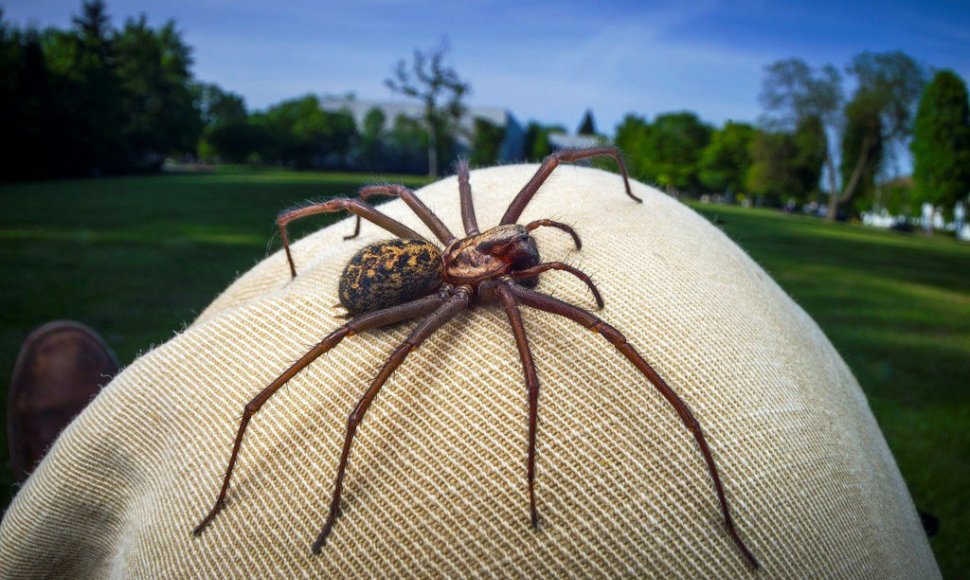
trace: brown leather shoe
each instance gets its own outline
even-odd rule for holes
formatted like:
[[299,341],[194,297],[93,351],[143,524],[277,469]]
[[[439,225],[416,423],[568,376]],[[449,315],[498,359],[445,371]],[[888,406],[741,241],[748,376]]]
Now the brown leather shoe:
[[118,371],[118,364],[114,354],[98,334],[86,326],[73,321],[56,321],[44,325],[33,331],[24,342],[17,359],[8,393],[7,418],[8,442],[12,467],[18,482],[24,482],[60,433]]

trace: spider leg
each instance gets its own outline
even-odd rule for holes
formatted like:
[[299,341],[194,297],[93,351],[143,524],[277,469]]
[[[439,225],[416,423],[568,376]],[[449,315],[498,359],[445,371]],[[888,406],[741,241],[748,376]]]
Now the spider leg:
[[600,334],[623,354],[653,385],[675,410],[684,424],[693,435],[699,446],[713,481],[727,531],[750,565],[756,569],[760,567],[757,559],[739,536],[729,509],[718,471],[700,425],[685,403],[664,380],[637,352],[620,332],[597,317],[578,307],[544,294],[526,289],[517,285],[510,285],[509,289],[518,302],[527,306],[568,318],[591,330]]
[[460,197],[461,213],[464,229],[468,237],[480,233],[475,212],[470,183],[469,166],[467,160],[460,159],[457,164],[457,171]]
[[245,406],[220,491],[211,509],[194,530],[193,534],[198,536],[222,509],[246,429],[251,419],[272,396],[286,383],[320,356],[339,344],[344,338],[360,332],[428,314],[437,310],[446,301],[441,295],[437,294],[400,305],[359,315],[340,327],[330,334],[293,364]]
[[523,367],[528,394],[529,408],[528,450],[527,461],[527,477],[530,506],[531,525],[534,529],[538,529],[538,517],[536,505],[534,485],[535,481],[535,465],[538,410],[539,384],[535,366],[529,346],[517,300],[509,289],[507,284],[500,284],[495,287],[495,291],[500,298],[510,323]]
[[384,214],[362,201],[348,198],[336,198],[327,201],[293,209],[285,210],[279,214],[276,220],[291,272],[292,278],[297,277],[286,229],[287,224],[298,219],[322,213],[331,213],[345,210],[372,222],[400,238],[424,240],[423,236],[403,224]]
[[529,223],[525,226],[528,231],[531,231],[544,226],[557,228],[571,235],[574,241],[577,250],[581,250],[582,246],[582,243],[576,231],[571,227],[562,223],[547,219],[540,219]]
[[390,376],[402,364],[409,353],[454,316],[467,308],[469,301],[469,292],[459,289],[449,300],[421,321],[408,337],[391,355],[349,416],[344,443],[337,471],[336,480],[328,517],[317,539],[313,545],[313,552],[319,554],[329,535],[340,512],[340,502],[344,478],[353,441],[357,429],[374,399]]
[[[405,203],[429,228],[440,241],[446,246],[456,239],[452,233],[438,217],[416,196],[412,190],[401,185],[389,184],[387,185],[372,185],[361,188],[358,193],[360,200],[364,201],[373,196],[393,196],[400,197]],[[361,216],[357,215],[354,233],[344,238],[345,240],[357,237],[360,230]]]
[[599,309],[604,308],[604,302],[596,286],[588,275],[576,268],[562,262],[550,262],[539,264],[531,268],[516,271],[508,274],[509,278],[517,280],[522,279],[532,278],[544,272],[551,270],[565,271],[572,274],[584,282],[589,288],[594,296]]
[[566,163],[594,157],[609,156],[615,160],[622,174],[625,186],[626,194],[637,202],[643,201],[633,194],[629,183],[628,174],[625,164],[618,148],[614,147],[596,147],[587,149],[575,150],[566,149],[557,151],[546,157],[540,167],[531,179],[516,196],[510,204],[501,220],[500,225],[512,224],[516,222],[525,208],[541,186],[560,163]]

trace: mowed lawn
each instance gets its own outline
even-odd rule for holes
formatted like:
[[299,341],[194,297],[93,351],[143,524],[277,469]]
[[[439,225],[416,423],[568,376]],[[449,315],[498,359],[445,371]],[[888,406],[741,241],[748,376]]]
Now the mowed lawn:
[[[272,223],[277,211],[306,198],[348,194],[377,178],[361,175],[265,171],[61,181],[0,186],[0,389],[5,390],[19,345],[33,327],[53,319],[73,317],[101,331],[125,365],[190,322],[233,279],[278,246]],[[859,378],[920,510],[939,516],[942,530],[932,543],[945,576],[958,576],[970,567],[970,545],[963,530],[970,519],[970,245],[948,239],[890,233],[772,212],[696,204],[695,209],[712,219],[753,256],[819,323]],[[15,491],[6,454],[5,431],[0,430],[3,462],[0,466],[0,505],[5,506]],[[335,215],[295,228],[296,237],[333,220]],[[421,180],[389,177],[418,187]]]

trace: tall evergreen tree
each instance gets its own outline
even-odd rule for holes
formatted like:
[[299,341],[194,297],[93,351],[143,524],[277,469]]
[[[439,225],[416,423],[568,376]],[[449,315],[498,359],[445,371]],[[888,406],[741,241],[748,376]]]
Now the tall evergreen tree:
[[67,80],[71,86],[69,90],[61,89],[64,104],[70,117],[70,152],[73,158],[63,162],[72,172],[117,173],[126,169],[126,151],[122,136],[125,120],[122,106],[122,91],[118,71],[118,56],[116,43],[104,2],[100,0],[84,0],[81,14],[73,18],[73,61]]
[[596,129],[591,108],[587,109],[577,131],[578,135],[596,136]]
[[911,149],[914,157],[914,176],[918,198],[944,208],[949,213],[957,200],[965,198],[970,192],[970,108],[967,89],[963,80],[952,71],[943,70],[936,73],[931,82],[926,86],[919,103]]

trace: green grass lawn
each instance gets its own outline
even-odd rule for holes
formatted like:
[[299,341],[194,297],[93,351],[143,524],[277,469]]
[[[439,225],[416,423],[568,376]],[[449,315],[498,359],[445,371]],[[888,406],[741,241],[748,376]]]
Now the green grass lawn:
[[[280,209],[305,198],[352,193],[368,176],[338,174],[234,171],[217,173],[49,182],[0,186],[0,377],[9,377],[20,342],[37,325],[56,318],[75,318],[101,331],[125,365],[153,344],[161,343],[192,320],[233,278],[265,256],[274,237],[273,218]],[[970,522],[970,252],[970,245],[947,239],[889,233],[764,211],[714,206],[695,206],[742,246],[817,320],[859,378],[919,507],[941,518],[941,532],[932,543],[945,576],[958,576],[970,567],[970,551],[962,523]],[[0,466],[0,505],[6,505],[15,490],[6,455],[5,431],[0,430],[3,462]],[[296,228],[295,237],[329,222],[326,217]],[[412,186],[420,180],[403,179]]]

